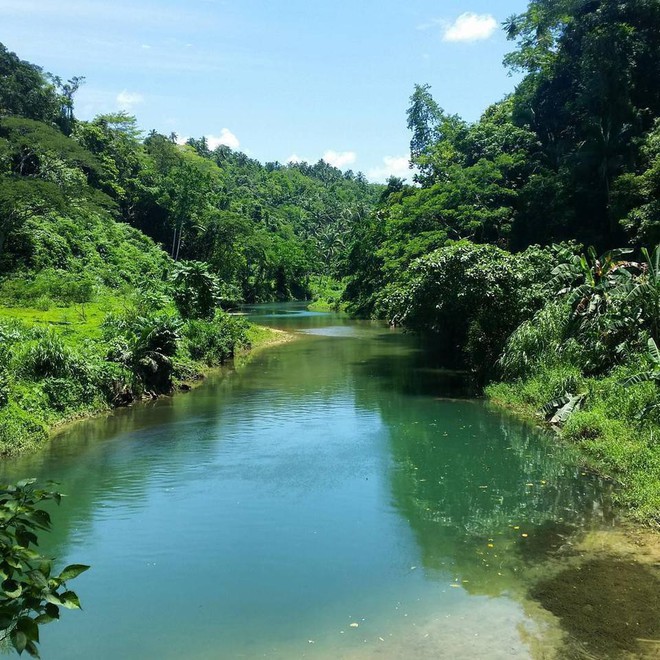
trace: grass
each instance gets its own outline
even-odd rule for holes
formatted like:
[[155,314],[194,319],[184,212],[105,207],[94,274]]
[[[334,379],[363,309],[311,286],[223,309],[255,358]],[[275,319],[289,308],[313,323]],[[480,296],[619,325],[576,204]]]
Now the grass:
[[99,339],[101,335],[101,325],[108,313],[116,313],[126,309],[126,304],[122,299],[114,297],[105,297],[102,302],[90,302],[83,305],[61,306],[53,306],[45,310],[32,307],[10,306],[0,305],[0,319],[18,320],[29,326],[46,327],[51,327],[60,331],[63,337],[68,337],[75,342],[88,338]]
[[[571,415],[565,425],[557,430],[559,437],[580,447],[589,465],[598,472],[615,480],[619,484],[614,497],[636,521],[660,528],[660,426],[658,418],[658,389],[654,382],[626,384],[618,372],[604,378],[578,378],[573,380],[574,390],[586,395],[584,407]],[[571,369],[545,369],[528,378],[509,383],[497,383],[486,387],[486,393],[493,404],[512,410],[517,415],[543,424],[544,419],[539,412],[544,405],[559,394],[558,390],[565,385],[566,379],[576,376]]]
[[252,350],[284,342],[290,340],[293,336],[292,334],[279,330],[262,326],[251,324],[246,333],[248,345]]
[[[273,343],[278,332],[251,327],[241,318],[218,312],[213,320],[181,321],[172,310],[154,311],[132,308],[126,298],[107,296],[101,301],[65,306],[47,305],[48,309],[23,306],[0,306],[0,455],[13,455],[33,451],[45,442],[53,428],[72,420],[97,414],[130,402],[144,393],[166,393],[184,383],[199,380],[212,368],[218,366],[244,346]],[[167,342],[173,328],[179,339]]]
[[313,311],[345,311],[346,307],[346,303],[341,300],[345,289],[345,283],[336,280],[328,276],[318,275],[310,278],[310,288],[312,292],[312,301],[307,308]]

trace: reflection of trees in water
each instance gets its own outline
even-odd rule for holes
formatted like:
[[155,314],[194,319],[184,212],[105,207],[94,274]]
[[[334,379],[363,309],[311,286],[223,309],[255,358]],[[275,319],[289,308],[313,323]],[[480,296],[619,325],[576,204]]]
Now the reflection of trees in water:
[[[41,483],[51,479],[57,482],[57,489],[66,495],[59,507],[52,506],[53,528],[41,541],[48,553],[58,557],[66,555],[74,537],[80,541],[89,537],[97,514],[107,515],[107,510],[116,510],[121,516],[140,510],[155,481],[161,482],[170,465],[195,465],[204,461],[204,457],[213,450],[212,436],[218,421],[210,416],[196,421],[195,437],[191,437],[189,419],[195,416],[195,403],[192,397],[181,396],[117,411],[111,416],[82,421],[69,429],[61,438],[56,437],[40,453],[5,463],[0,481],[14,481],[27,476],[36,476]],[[186,458],[186,453],[195,456]]]
[[[526,565],[540,561],[563,544],[572,531],[613,518],[605,485],[582,470],[576,452],[532,427],[523,425],[506,415],[489,410],[480,402],[439,398],[452,393],[446,377],[433,383],[424,377],[433,373],[432,365],[394,359],[387,367],[390,386],[359,390],[358,401],[361,405],[376,405],[389,431],[392,462],[390,476],[393,504],[407,520],[419,544],[422,564],[430,573],[446,579],[448,573],[454,576],[467,591],[492,595],[523,588],[519,574]],[[373,362],[362,366],[367,371],[380,370]],[[439,396],[432,403],[428,398],[435,390]]]
[[[61,557],[67,553],[73,537],[84,539],[91,533],[95,516],[113,509],[122,515],[141,509],[149,492],[158,484],[162,488],[163,474],[175,469],[178,481],[182,479],[181,471],[189,470],[191,483],[197,478],[195,467],[204,463],[222,441],[222,429],[235,422],[237,409],[246,430],[255,421],[281,412],[310,409],[310,402],[328,402],[340,396],[350,398],[361,385],[355,382],[355,366],[387,351],[404,355],[409,351],[406,338],[400,346],[381,345],[376,342],[341,338],[310,337],[263,352],[238,371],[213,377],[199,390],[189,395],[180,395],[119,410],[111,415],[78,423],[38,453],[5,463],[0,481],[12,481],[29,476],[60,481],[58,489],[68,495],[61,506],[53,510],[53,531],[43,539],[48,552]],[[369,333],[374,327],[364,323],[364,330]],[[376,408],[373,400],[369,405],[371,410]],[[309,320],[310,327],[319,322]]]
[[[582,525],[606,513],[597,482],[583,476],[564,450],[540,439],[538,432],[485,410],[479,402],[436,400],[430,398],[466,392],[456,374],[437,369],[415,338],[363,325],[358,338],[311,337],[261,353],[242,370],[207,384],[202,390],[79,425],[69,432],[66,442],[56,442],[39,455],[14,464],[14,475],[43,475],[63,481],[61,489],[71,495],[55,518],[55,532],[49,545],[57,555],[65,554],[73,529],[79,539],[91,529],[95,515],[103,509],[139,510],[151,489],[164,487],[168,470],[176,470],[178,482],[190,471],[190,482],[196,480],[195,468],[215,452],[224,428],[237,425],[237,418],[247,431],[258,420],[284,412],[302,416],[323,413],[323,404],[341,397],[367,413],[377,411],[388,429],[391,455],[390,479],[393,502],[415,533],[426,569],[455,571],[461,577],[484,585],[513,569],[512,556],[523,562],[521,536],[523,523],[530,538],[538,538],[543,530],[557,529],[555,524]],[[509,557],[494,556],[506,545]]]

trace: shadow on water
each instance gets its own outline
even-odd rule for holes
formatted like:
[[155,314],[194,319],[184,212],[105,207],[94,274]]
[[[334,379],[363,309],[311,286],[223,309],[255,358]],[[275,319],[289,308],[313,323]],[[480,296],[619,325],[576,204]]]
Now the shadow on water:
[[548,520],[538,525],[531,537],[527,537],[524,543],[520,543],[516,549],[519,556],[528,564],[535,564],[553,558],[561,552],[570,552],[571,539],[575,537],[579,530],[577,526],[554,520]]

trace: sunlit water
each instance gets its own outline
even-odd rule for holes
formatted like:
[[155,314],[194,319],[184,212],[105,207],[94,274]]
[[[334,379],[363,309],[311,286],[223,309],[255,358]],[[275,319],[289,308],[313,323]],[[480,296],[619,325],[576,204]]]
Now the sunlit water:
[[266,349],[238,370],[217,376],[195,391],[74,426],[39,455],[3,466],[3,481],[28,476],[56,480],[67,497],[54,516],[54,531],[42,548],[65,563],[89,563],[93,568],[74,582],[85,611],[65,612],[61,622],[42,628],[43,657],[50,660],[142,658],[529,658],[546,625],[526,596],[529,568],[573,529],[607,524],[607,490],[549,437],[489,409],[480,401],[455,398],[460,378],[437,369],[415,339],[374,323],[350,321],[337,315],[308,313],[299,305],[261,307],[251,311],[259,322],[301,333],[296,341]]

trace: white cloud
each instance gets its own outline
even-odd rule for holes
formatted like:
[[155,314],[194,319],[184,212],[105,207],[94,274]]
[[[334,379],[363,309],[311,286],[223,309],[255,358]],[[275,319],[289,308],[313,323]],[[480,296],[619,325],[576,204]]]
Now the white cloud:
[[[203,136],[206,138],[208,149],[213,150],[222,145],[228,146],[232,149],[238,149],[240,142],[238,138],[227,128],[223,128],[221,131],[220,136],[209,135]],[[191,137],[187,136],[178,136],[176,142],[180,145],[185,145]]]
[[214,150],[221,145],[227,146],[235,150],[240,146],[240,142],[236,135],[231,132],[228,128],[222,128],[220,136],[208,135],[205,136],[210,150]]
[[390,176],[402,178],[409,177],[411,172],[409,165],[409,156],[387,156],[383,158],[383,164],[379,167],[370,169],[367,173],[367,178],[373,182],[385,183]]
[[342,168],[355,162],[357,158],[357,154],[353,151],[339,152],[332,150],[328,150],[323,155],[323,160],[327,163],[337,168]]
[[438,26],[442,26],[447,27],[447,21],[440,19],[431,19],[430,21],[417,25],[416,29],[420,31],[424,31],[435,28]]
[[[323,161],[333,166],[341,169],[353,163],[357,160],[357,155],[354,151],[339,152],[332,150],[327,150],[321,157]],[[294,153],[286,159],[286,163],[296,164],[305,162],[312,164],[318,162],[318,159],[308,158]]]
[[286,163],[290,163],[295,164],[305,162],[309,162],[309,159],[302,157],[301,157],[294,153],[286,159]]
[[118,94],[116,98],[116,102],[120,109],[129,113],[136,105],[143,103],[144,97],[140,94],[136,92],[131,92],[124,90]]
[[460,15],[453,23],[445,25],[443,40],[449,42],[470,42],[489,39],[497,29],[498,24],[495,18],[489,14],[478,14],[471,12],[467,12]]

